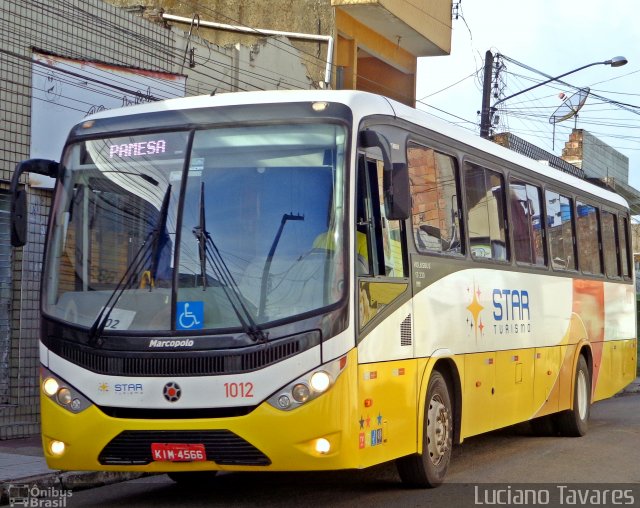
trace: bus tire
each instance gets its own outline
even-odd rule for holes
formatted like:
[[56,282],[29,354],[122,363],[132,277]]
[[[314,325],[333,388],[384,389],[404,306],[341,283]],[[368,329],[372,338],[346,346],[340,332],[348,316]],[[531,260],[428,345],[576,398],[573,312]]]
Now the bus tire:
[[176,483],[180,485],[191,486],[199,486],[197,485],[206,486],[216,475],[218,471],[194,471],[190,472],[171,472],[167,473],[167,476]]
[[402,482],[409,486],[423,488],[431,488],[440,485],[444,479],[450,462],[453,438],[453,414],[448,385],[442,374],[438,371],[434,371],[430,378],[427,393],[425,409],[423,439],[423,450],[421,454],[415,454],[397,459],[396,464]]
[[558,430],[560,435],[570,437],[579,437],[585,435],[588,429],[588,421],[590,413],[591,395],[591,378],[586,360],[584,356],[580,355],[577,365],[574,382],[573,404],[573,408],[559,413],[556,421]]

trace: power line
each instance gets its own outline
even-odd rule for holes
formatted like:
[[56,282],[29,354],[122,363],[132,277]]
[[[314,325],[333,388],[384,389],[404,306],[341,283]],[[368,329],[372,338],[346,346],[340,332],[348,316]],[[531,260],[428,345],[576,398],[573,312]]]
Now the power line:
[[423,100],[450,89],[463,82],[471,77],[473,77],[477,75],[477,71],[475,71],[470,74],[459,80],[437,91],[432,93],[425,96],[418,100]]

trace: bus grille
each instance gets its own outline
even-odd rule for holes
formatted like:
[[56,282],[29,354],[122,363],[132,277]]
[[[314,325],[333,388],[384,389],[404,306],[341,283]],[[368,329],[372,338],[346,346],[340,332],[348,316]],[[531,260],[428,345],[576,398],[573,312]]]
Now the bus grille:
[[265,344],[230,350],[162,352],[131,352],[125,353],[118,351],[97,350],[77,344],[64,341],[52,341],[50,347],[53,352],[73,363],[96,373],[117,376],[198,376],[236,374],[253,371],[276,363],[305,351],[320,343],[320,332],[314,331],[270,342]]
[[152,462],[151,443],[172,443],[203,444],[205,448],[207,459],[221,465],[267,466],[272,463],[266,455],[249,443],[234,433],[228,430],[203,430],[199,431],[124,431],[109,442],[99,455],[99,462],[103,465],[145,465]]

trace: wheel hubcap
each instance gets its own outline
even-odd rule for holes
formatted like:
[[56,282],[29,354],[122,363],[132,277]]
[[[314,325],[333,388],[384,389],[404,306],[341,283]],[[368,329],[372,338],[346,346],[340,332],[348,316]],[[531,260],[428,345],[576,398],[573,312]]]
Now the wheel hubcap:
[[581,369],[577,376],[577,394],[576,392],[577,402],[576,400],[577,405],[578,413],[581,420],[586,420],[587,416],[588,404],[588,393],[587,382],[585,374]]
[[439,395],[435,395],[429,403],[427,416],[428,420],[427,425],[427,437],[429,458],[434,465],[438,465],[448,450],[449,444],[450,414]]

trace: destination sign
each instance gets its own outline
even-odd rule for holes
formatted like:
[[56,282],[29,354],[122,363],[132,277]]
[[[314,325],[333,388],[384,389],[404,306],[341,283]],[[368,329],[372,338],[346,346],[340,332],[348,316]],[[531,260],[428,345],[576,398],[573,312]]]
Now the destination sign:
[[134,143],[116,144],[109,145],[109,158],[112,159],[116,157],[123,158],[132,158],[153,155],[164,154],[166,151],[166,139],[158,139],[156,140],[142,141]]

